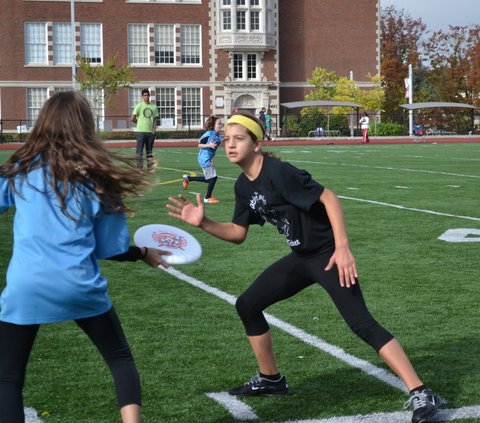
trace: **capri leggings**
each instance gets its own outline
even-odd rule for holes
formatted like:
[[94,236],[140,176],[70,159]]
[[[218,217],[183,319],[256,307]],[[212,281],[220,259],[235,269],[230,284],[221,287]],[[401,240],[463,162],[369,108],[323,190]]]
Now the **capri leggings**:
[[[134,360],[117,315],[113,307],[108,312],[94,317],[76,320],[77,325],[86,333],[95,345],[107,364],[113,376],[118,404],[121,409],[124,405],[135,404],[141,405],[141,396],[140,381]],[[28,360],[40,325],[17,325],[0,321],[0,423],[24,423],[24,415],[22,393]]]
[[333,252],[328,251],[313,254],[308,256],[301,256],[293,252],[276,262],[266,269],[238,299],[236,303],[237,311],[244,325],[248,336],[257,336],[265,333],[270,329],[262,311],[273,304],[293,296],[307,287],[317,282],[327,291],[341,315],[354,333],[378,351],[394,337],[374,319],[367,309],[358,281],[352,288],[342,288],[339,283],[338,271],[335,265],[328,273],[324,270]]

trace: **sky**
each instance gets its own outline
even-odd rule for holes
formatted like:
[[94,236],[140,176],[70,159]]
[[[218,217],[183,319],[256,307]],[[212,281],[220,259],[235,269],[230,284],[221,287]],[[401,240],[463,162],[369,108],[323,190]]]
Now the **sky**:
[[380,7],[384,8],[390,5],[394,5],[399,10],[404,9],[413,19],[421,18],[423,23],[427,25],[427,30],[434,31],[441,29],[445,31],[449,31],[449,25],[463,25],[480,24],[480,0],[380,0]]

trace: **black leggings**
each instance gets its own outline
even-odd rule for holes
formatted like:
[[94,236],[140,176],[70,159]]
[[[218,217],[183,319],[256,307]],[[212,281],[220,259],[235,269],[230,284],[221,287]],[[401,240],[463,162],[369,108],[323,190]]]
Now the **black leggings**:
[[359,283],[350,288],[342,288],[339,283],[339,278],[336,265],[328,273],[324,270],[333,252],[329,251],[308,256],[301,256],[295,253],[290,254],[276,262],[266,269],[237,300],[236,305],[237,311],[244,325],[248,336],[257,336],[265,333],[270,329],[262,311],[273,304],[293,296],[307,287],[317,282],[327,291],[342,316],[353,332],[378,351],[394,337],[386,330],[372,317],[367,308],[363,298]]
[[[95,345],[107,364],[113,377],[119,408],[131,404],[141,405],[141,396],[140,381],[136,366],[116,312],[112,307],[108,312],[94,317],[76,320],[77,325],[86,333]],[[0,321],[0,423],[24,423],[23,401],[22,394],[28,360],[40,325],[17,325]]]
[[208,183],[207,192],[205,196],[207,199],[211,197],[214,188],[217,180],[217,176],[214,177],[207,180],[204,176],[199,176],[193,177],[195,176],[189,176],[188,179],[191,183],[191,181]]

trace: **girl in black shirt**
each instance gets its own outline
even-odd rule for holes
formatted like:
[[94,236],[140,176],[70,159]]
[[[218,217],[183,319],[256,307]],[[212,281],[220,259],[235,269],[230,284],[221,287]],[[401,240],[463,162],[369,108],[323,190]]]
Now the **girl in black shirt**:
[[178,199],[169,196],[170,215],[198,227],[223,240],[240,244],[246,239],[249,225],[270,222],[284,235],[292,252],[267,268],[237,300],[236,307],[244,326],[259,367],[259,374],[240,386],[229,391],[231,395],[249,396],[256,395],[284,395],[289,392],[285,377],[279,373],[273,352],[271,334],[263,312],[268,306],[293,296],[308,286],[318,283],[327,291],[344,319],[352,330],[379,353],[381,357],[402,380],[410,392],[410,398],[405,405],[414,404],[413,423],[425,422],[437,413],[442,400],[428,388],[424,386],[402,348],[395,338],[373,318],[366,307],[358,281],[356,263],[349,246],[343,213],[338,196],[312,179],[310,174],[263,152],[260,144],[266,134],[261,123],[255,116],[245,112],[237,112],[226,122],[224,137],[225,150],[229,161],[240,166],[243,172],[236,181],[235,188],[236,203],[232,223],[220,223],[207,218],[199,194],[196,206],[180,194]]

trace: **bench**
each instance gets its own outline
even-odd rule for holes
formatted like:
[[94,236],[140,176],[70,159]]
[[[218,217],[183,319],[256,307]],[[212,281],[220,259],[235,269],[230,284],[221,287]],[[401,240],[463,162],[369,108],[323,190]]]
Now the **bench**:
[[[338,130],[324,130],[323,133],[323,137],[339,137],[341,134],[342,133]],[[321,137],[317,135],[316,136],[316,131],[314,130],[308,132],[308,137]]]

